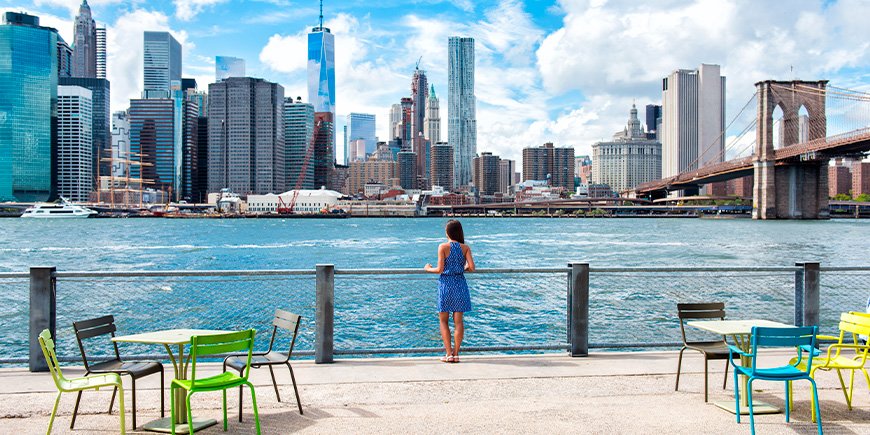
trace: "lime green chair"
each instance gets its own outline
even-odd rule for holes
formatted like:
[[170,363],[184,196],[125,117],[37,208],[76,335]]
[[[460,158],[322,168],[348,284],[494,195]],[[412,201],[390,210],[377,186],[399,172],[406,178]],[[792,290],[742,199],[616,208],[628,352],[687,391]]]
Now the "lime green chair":
[[[223,334],[198,336],[192,336],[190,350],[191,372],[190,379],[178,380],[173,380],[171,384],[171,433],[176,434],[175,425],[176,417],[175,388],[181,388],[187,391],[186,397],[187,421],[193,421],[190,403],[191,396],[195,393],[221,390],[223,395],[223,429],[227,432],[227,397],[226,390],[246,385],[250,389],[257,434],[261,432],[255,393],[253,385],[248,381],[254,343],[255,329]],[[197,358],[204,356],[237,352],[247,351],[247,361],[242,375],[240,376],[228,371],[211,377],[197,379],[196,372]],[[189,427],[191,435],[195,432],[192,423]]]
[[120,434],[125,434],[125,415],[123,386],[119,374],[109,373],[68,379],[64,377],[57,360],[54,342],[48,329],[44,329],[38,336],[38,340],[46,360],[48,367],[58,391],[51,414],[48,428],[46,433],[50,435],[62,393],[67,392],[78,392],[88,390],[96,390],[102,387],[108,387],[117,388],[119,393]]
[[[870,376],[864,366],[870,353],[870,346],[859,343],[859,335],[870,336],[870,317],[867,313],[851,312],[841,314],[841,320],[839,324],[839,336],[818,335],[819,339],[836,341],[836,343],[829,346],[824,356],[817,350],[812,351],[820,355],[812,360],[812,365],[810,369],[810,377],[814,378],[817,370],[827,371],[836,370],[846,402],[848,409],[852,410],[852,401],[854,390],[855,371],[861,370],[869,387],[870,387]],[[849,388],[847,388],[842,374],[842,370],[850,370],[850,376]],[[797,367],[802,370],[806,369],[807,358],[798,363]],[[813,406],[812,420],[816,421],[815,407]],[[793,399],[791,393],[788,400],[793,404]],[[798,358],[793,358],[792,363],[798,362]]]

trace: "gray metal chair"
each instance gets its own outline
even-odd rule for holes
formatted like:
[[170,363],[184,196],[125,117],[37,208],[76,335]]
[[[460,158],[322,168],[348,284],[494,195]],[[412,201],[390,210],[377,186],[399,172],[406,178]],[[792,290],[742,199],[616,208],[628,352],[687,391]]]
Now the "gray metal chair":
[[695,350],[703,354],[704,358],[704,401],[708,402],[708,360],[726,360],[723,390],[726,386],[728,374],[728,362],[730,355],[725,339],[714,341],[688,341],[686,335],[684,321],[689,320],[719,319],[724,321],[725,317],[724,303],[715,302],[713,303],[681,303],[677,305],[683,345],[679,352],[675,391],[678,391],[683,352],[687,349]]
[[[265,366],[269,369],[278,401],[281,401],[275,376],[272,366],[281,365],[286,365],[290,372],[299,411],[301,415],[303,412],[293,369],[289,362],[296,340],[301,316],[276,308],[272,323],[273,331],[267,352],[261,353],[253,353],[250,367],[255,369]],[[279,328],[292,333],[289,348],[286,354],[273,350]],[[224,371],[229,367],[241,372],[245,369],[247,354],[243,355],[231,355],[226,357],[223,364]],[[239,407],[239,421],[242,421],[242,390],[240,386]]]
[[[121,360],[117,343],[110,341],[113,347],[115,358],[95,363],[90,362],[85,352],[84,340],[104,335],[115,336],[116,327],[112,315],[76,322],[73,325],[87,376],[93,373],[115,373],[122,376],[127,375],[131,376],[132,408],[132,414],[133,428],[136,429],[136,379],[152,374],[160,373],[161,383],[160,391],[161,417],[165,417],[164,396],[164,368],[162,363],[156,361],[136,362],[126,362]],[[77,396],[70,426],[73,430],[82,394],[81,390]],[[111,413],[117,391],[116,387],[113,391],[108,413]]]

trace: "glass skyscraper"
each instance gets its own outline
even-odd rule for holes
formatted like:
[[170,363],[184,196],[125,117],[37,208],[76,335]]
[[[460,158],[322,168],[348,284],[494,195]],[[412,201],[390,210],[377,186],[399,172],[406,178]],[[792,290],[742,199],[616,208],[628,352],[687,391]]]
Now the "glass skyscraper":
[[58,36],[56,30],[40,26],[38,17],[25,14],[6,12],[0,30],[0,201],[17,201],[28,202],[49,200],[54,194],[54,181],[53,158],[56,148],[51,123],[56,122],[57,110],[58,59],[57,52]]
[[144,36],[144,54],[143,58],[144,84],[143,98],[171,98],[171,85],[173,81],[181,82],[182,56],[180,44],[167,32],[159,32],[145,31]]
[[474,54],[474,39],[469,37],[450,37],[448,45],[448,143],[453,147],[454,155],[454,187],[467,186],[472,180],[472,161],[476,153],[476,102],[474,92],[475,59]]
[[[313,155],[308,156],[313,146],[314,124],[314,109],[313,105],[298,100],[294,102],[292,98],[286,98],[283,109],[285,132],[285,151],[287,184],[287,189],[294,189],[297,185],[302,189],[314,189],[314,170],[315,166]],[[309,159],[308,165],[305,166],[306,155]],[[306,170],[302,173],[304,165]]]
[[245,60],[240,58],[225,56],[215,56],[215,80],[218,81],[231,77],[245,77],[246,75]]
[[308,80],[309,100],[314,106],[316,112],[328,112],[335,116],[335,82],[334,35],[326,28],[321,26],[312,28],[312,32],[308,34]]
[[[346,122],[347,132],[347,143],[361,139],[365,141],[365,153],[370,154],[374,153],[377,145],[376,130],[376,116],[373,114],[352,113],[347,116]],[[355,160],[365,160],[365,155],[361,155],[351,152]],[[351,160],[347,155],[348,164]]]

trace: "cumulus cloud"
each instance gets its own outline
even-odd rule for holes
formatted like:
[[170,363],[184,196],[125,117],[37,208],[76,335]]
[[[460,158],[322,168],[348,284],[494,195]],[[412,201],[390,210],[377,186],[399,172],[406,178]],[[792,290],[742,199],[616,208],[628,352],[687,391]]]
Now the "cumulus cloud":
[[[33,2],[34,6],[39,7],[45,6],[63,8],[68,10],[71,17],[77,14],[82,2],[81,0],[34,0]],[[91,6],[92,11],[96,7],[122,3],[124,0],[91,0],[87,3]]]
[[226,2],[228,0],[173,0],[173,2],[176,7],[175,15],[179,20],[186,21],[192,20],[194,18],[205,9],[214,5]]

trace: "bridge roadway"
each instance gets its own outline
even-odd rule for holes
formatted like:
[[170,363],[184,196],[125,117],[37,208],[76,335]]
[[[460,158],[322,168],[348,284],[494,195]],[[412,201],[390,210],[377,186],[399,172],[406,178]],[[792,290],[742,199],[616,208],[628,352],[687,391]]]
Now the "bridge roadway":
[[[839,156],[847,156],[856,155],[870,151],[870,126],[842,134],[780,148],[775,150],[775,159],[776,165],[785,165],[795,160],[808,161],[820,161]],[[748,156],[706,166],[697,170],[685,172],[672,177],[641,184],[632,191],[636,195],[647,196],[657,192],[683,189],[752,175],[754,171],[755,154]]]

